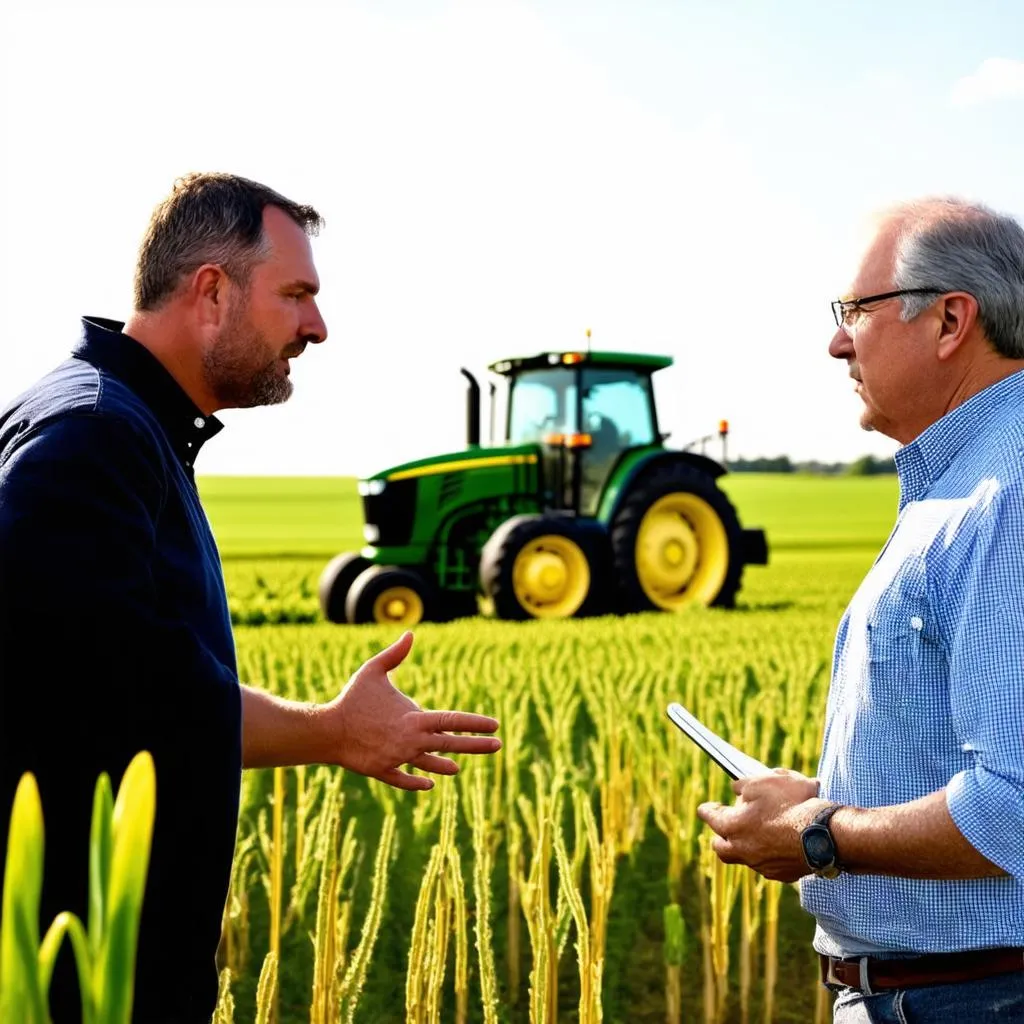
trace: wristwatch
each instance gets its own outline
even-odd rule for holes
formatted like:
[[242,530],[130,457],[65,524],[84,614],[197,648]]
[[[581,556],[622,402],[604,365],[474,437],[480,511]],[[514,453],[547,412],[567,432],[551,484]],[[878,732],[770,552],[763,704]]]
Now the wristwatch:
[[835,843],[829,828],[828,823],[832,815],[841,805],[833,802],[817,813],[811,823],[806,826],[800,835],[805,861],[816,876],[833,880],[841,874]]

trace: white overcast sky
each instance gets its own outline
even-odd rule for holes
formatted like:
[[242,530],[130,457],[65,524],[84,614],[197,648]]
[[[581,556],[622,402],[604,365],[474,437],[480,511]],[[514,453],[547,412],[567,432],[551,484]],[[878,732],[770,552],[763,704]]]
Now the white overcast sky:
[[206,447],[196,468],[202,473],[366,473],[411,458],[461,448],[464,432],[462,365],[479,372],[495,358],[583,344],[589,327],[595,348],[671,354],[677,364],[657,376],[662,422],[680,445],[731,421],[730,453],[836,460],[894,451],[894,442],[862,432],[846,369],[826,355],[832,326],[828,302],[845,288],[860,219],[883,202],[928,194],[956,192],[1024,217],[1024,16],[1018,3],[972,2],[960,11],[928,2],[553,2],[230,2],[60,5],[40,1],[4,6],[0,19],[0,296],[3,312],[0,406],[65,357],[85,315],[128,317],[135,250],[152,207],[186,170],[227,170],[253,177],[323,212],[328,226],[314,244],[330,338],[293,365],[294,397],[283,407],[223,412],[228,429]]

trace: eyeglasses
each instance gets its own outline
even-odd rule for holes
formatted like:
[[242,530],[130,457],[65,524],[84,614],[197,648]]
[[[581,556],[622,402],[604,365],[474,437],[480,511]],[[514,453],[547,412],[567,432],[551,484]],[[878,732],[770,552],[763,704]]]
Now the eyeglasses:
[[831,306],[837,327],[852,326],[852,314],[862,312],[862,307],[868,304],[904,295],[919,294],[944,294],[945,290],[934,288],[917,288],[913,289],[904,289],[853,299],[832,301]]

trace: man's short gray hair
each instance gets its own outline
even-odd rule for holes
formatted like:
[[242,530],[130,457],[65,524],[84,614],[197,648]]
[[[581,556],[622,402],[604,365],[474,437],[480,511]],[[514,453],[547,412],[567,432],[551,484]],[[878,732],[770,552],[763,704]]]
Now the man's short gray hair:
[[155,310],[172,296],[186,277],[205,264],[219,264],[229,277],[243,287],[247,285],[253,269],[269,252],[262,221],[264,209],[270,205],[278,207],[309,234],[315,234],[323,224],[322,218],[312,207],[295,203],[266,186],[236,175],[220,173],[193,173],[177,179],[169,196],[154,209],[139,252],[134,283],[134,304],[137,311]]
[[[903,222],[896,246],[894,284],[896,289],[935,288],[943,292],[962,291],[972,294],[978,302],[980,324],[991,344],[1002,357],[1024,359],[1024,230],[1018,222],[981,204],[951,197],[924,200],[899,206],[894,211]],[[912,320],[937,299],[935,295],[902,296],[902,320]]]

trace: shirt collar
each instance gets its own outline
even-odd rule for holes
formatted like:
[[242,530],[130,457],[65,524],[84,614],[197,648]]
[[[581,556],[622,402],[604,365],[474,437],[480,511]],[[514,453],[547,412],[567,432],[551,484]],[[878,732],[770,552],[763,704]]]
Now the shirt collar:
[[133,391],[150,408],[165,430],[178,457],[191,470],[197,455],[204,443],[223,429],[223,423],[214,416],[205,414],[200,410],[157,358],[143,345],[123,332],[124,322],[91,316],[82,318],[82,335],[72,351],[72,355],[114,375]]
[[988,386],[937,420],[910,443],[896,451],[894,456],[900,483],[900,510],[910,501],[918,500],[970,443],[979,437],[1007,406],[1018,408],[1024,399],[1024,371],[1017,371]]

